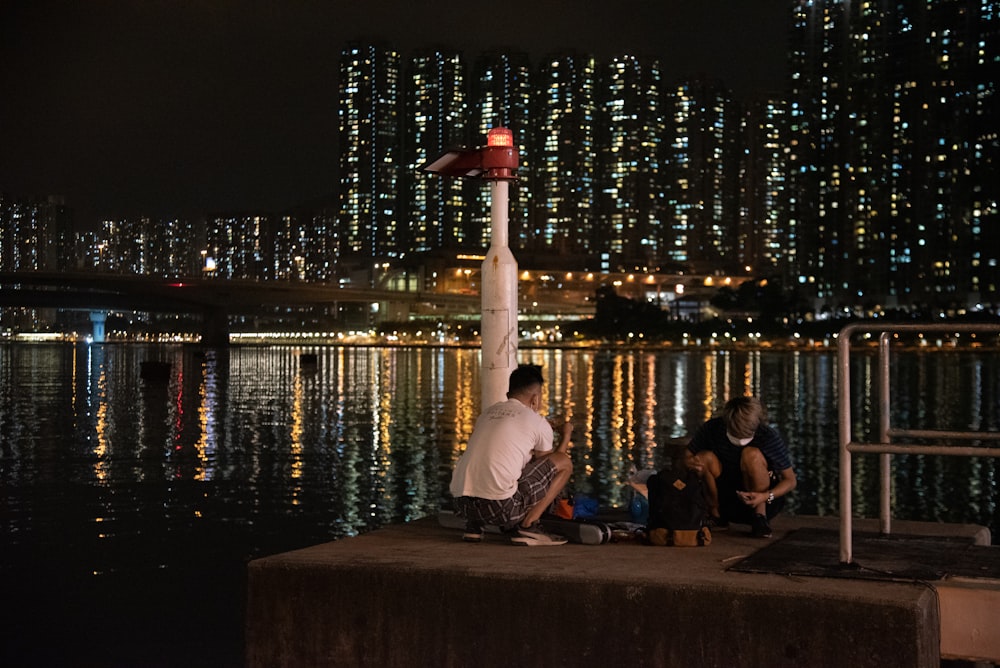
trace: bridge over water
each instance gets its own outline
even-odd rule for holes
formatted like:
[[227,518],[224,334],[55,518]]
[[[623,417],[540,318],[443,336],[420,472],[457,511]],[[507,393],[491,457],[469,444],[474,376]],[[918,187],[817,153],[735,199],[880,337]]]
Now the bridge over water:
[[166,312],[192,314],[202,319],[202,340],[211,345],[223,345],[228,342],[230,316],[261,314],[282,307],[299,308],[336,305],[344,303],[381,303],[394,305],[386,311],[396,314],[406,313],[417,305],[427,305],[455,312],[477,312],[480,307],[480,295],[395,290],[296,282],[208,279],[199,277],[171,278],[91,272],[0,272],[0,307],[52,308],[95,312],[122,311]]
[[[107,311],[133,311],[190,314],[200,318],[202,341],[210,345],[225,345],[229,341],[230,318],[236,316],[273,315],[276,308],[335,307],[342,304],[380,304],[381,319],[407,320],[413,312],[449,317],[458,314],[477,315],[482,311],[479,291],[427,290],[405,290],[284,281],[234,280],[198,277],[161,277],[90,272],[0,272],[0,307],[48,308],[89,311],[98,330]],[[537,312],[585,315],[593,306],[584,305],[582,296],[571,290],[552,291],[540,294],[532,290],[530,296],[522,294],[523,309]]]

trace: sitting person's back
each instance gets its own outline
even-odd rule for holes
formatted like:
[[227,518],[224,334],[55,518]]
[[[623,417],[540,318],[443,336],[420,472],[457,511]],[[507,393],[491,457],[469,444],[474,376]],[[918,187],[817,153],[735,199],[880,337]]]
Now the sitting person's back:
[[512,542],[530,545],[565,543],[565,539],[551,535],[539,524],[540,517],[556,498],[568,481],[572,470],[571,461],[566,451],[573,427],[567,422],[559,427],[561,437],[558,445],[553,445],[553,426],[537,412],[541,409],[543,380],[540,367],[533,365],[520,365],[510,376],[508,399],[487,408],[478,419],[465,451],[456,464],[450,487],[457,513],[468,521],[464,540],[477,541],[482,539],[484,525],[493,524],[518,535],[511,538]]

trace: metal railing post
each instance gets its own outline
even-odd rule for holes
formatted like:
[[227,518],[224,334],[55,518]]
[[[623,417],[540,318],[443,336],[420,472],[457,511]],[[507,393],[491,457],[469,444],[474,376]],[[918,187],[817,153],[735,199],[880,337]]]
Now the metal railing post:
[[[892,428],[891,421],[890,345],[895,333],[904,332],[918,333],[940,331],[961,332],[987,332],[1000,333],[1000,324],[910,323],[865,325],[859,322],[844,327],[838,335],[839,386],[838,390],[840,486],[840,560],[844,565],[852,562],[852,532],[853,514],[852,491],[852,453],[878,454],[880,465],[879,519],[882,534],[889,534],[891,526],[891,493],[892,487],[891,454],[942,455],[981,457],[1000,457],[1000,447],[962,446],[945,442],[949,440],[994,441],[1000,440],[1000,432],[983,432]],[[851,412],[852,404],[850,367],[851,338],[858,331],[880,332],[878,343],[878,443],[854,442],[852,438],[853,429]],[[934,440],[936,445],[892,442],[899,438],[910,438]]]
[[[890,333],[882,332],[879,338],[879,381],[880,385],[879,396],[880,409],[879,414],[879,443],[884,444],[889,444],[890,412],[890,379],[889,375],[890,365],[889,361],[890,353]],[[884,452],[879,455],[880,487],[880,530],[882,534],[889,534],[891,530],[891,454]]]
[[839,399],[839,421],[840,511],[839,533],[840,537],[840,562],[845,564],[852,563],[852,467],[851,454],[848,446],[851,442],[852,429],[851,420],[850,340],[855,326],[849,325],[840,332],[838,339],[839,383],[838,393]]

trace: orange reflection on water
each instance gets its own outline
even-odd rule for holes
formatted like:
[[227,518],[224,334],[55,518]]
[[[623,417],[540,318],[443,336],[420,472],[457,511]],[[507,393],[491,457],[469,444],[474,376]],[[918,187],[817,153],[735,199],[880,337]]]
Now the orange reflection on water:
[[198,439],[195,446],[201,463],[195,478],[202,481],[214,479],[214,458],[216,446],[216,407],[218,396],[216,384],[217,380],[217,361],[214,357],[206,358],[199,381],[197,413],[197,423],[199,428]]
[[96,444],[94,451],[96,458],[93,465],[94,474],[98,481],[105,482],[108,478],[108,462],[107,457],[109,450],[109,411],[106,393],[107,384],[106,371],[103,366],[97,380],[95,393],[97,406],[95,428]]
[[292,389],[289,454],[290,454],[290,479],[296,482],[291,487],[292,504],[298,506],[301,502],[301,480],[303,476],[303,450],[302,435],[304,430],[303,389],[303,380],[301,366],[295,374]]
[[640,377],[641,384],[642,408],[639,413],[643,423],[641,430],[642,439],[637,452],[641,452],[642,456],[636,458],[635,465],[639,470],[653,465],[654,451],[657,445],[656,429],[657,425],[656,414],[657,399],[656,382],[656,362],[653,355],[647,354],[642,357],[642,373]]
[[452,468],[464,451],[478,415],[480,411],[479,407],[481,390],[479,386],[479,352],[470,350],[458,350],[455,362],[455,378],[444,378],[444,387],[452,386],[455,409],[452,425],[455,436],[454,446],[450,451],[450,464]]
[[712,417],[715,406],[718,400],[716,391],[718,370],[717,357],[713,355],[705,355],[703,358],[704,371],[701,406],[703,407],[701,421],[704,421]]
[[[592,362],[592,355],[588,353],[583,356],[584,366],[588,368],[576,370],[585,380],[582,387],[584,414],[583,434],[576,436],[578,442],[582,441],[586,452],[592,452],[594,445],[593,436],[596,418],[595,401],[595,379],[593,374],[589,372],[590,362]],[[592,472],[592,466],[588,466],[588,474]]]
[[[393,391],[399,381],[395,368],[395,352],[385,349],[372,350],[373,359],[370,365],[372,389],[375,394],[374,409],[372,413],[372,427],[377,439],[372,448],[372,458],[377,467],[373,477],[384,496],[389,488],[389,482],[393,473],[390,463],[390,455],[393,449],[390,427],[392,421]],[[369,516],[374,518],[376,509],[373,505],[369,510]]]

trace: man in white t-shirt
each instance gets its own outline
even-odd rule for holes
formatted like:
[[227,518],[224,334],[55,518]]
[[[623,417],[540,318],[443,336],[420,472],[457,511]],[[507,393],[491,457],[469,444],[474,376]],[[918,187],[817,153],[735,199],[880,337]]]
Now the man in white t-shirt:
[[[556,426],[541,416],[543,376],[538,365],[520,365],[510,375],[507,399],[488,407],[478,418],[464,453],[457,462],[450,485],[456,512],[467,521],[464,540],[475,542],[482,540],[484,524],[497,525],[512,535],[511,542],[524,545],[558,545],[566,542],[565,538],[548,533],[538,521],[569,481],[573,465],[567,451],[573,427],[567,422]],[[560,435],[559,444],[553,445],[555,431]]]

